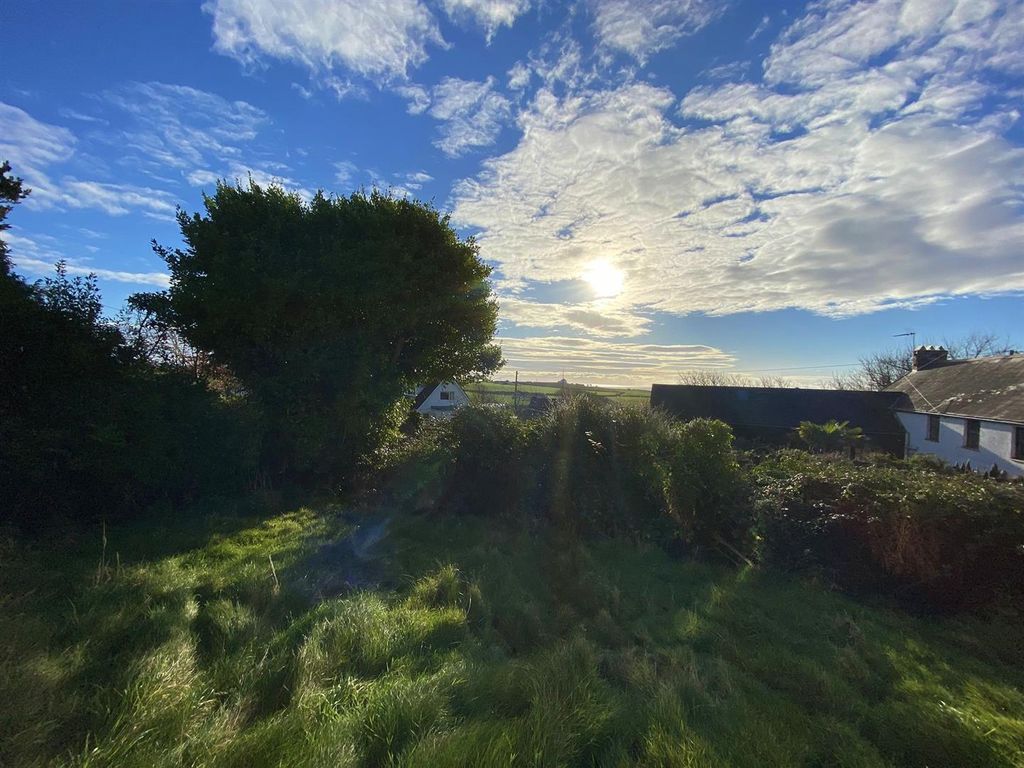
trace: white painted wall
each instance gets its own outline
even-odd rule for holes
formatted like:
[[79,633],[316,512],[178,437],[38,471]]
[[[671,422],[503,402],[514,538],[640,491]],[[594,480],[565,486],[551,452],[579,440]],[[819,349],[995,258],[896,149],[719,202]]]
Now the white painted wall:
[[972,468],[981,471],[988,471],[994,464],[1011,475],[1016,476],[1024,475],[1024,461],[1012,459],[1014,424],[981,420],[979,449],[964,448],[965,419],[958,417],[940,416],[939,442],[927,440],[928,414],[897,412],[897,416],[907,431],[908,454],[921,453],[933,454],[952,464],[970,463]]
[[[461,387],[456,382],[446,382],[436,387],[432,394],[416,409],[420,413],[434,416],[449,417],[456,409],[469,404],[469,397]],[[449,399],[442,399],[442,393],[449,393]]]

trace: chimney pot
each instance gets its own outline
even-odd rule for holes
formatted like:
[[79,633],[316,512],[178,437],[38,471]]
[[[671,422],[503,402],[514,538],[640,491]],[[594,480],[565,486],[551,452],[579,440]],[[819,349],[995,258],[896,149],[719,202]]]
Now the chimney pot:
[[948,361],[948,352],[944,347],[938,346],[921,346],[914,350],[912,361],[912,370],[917,371],[926,368],[938,367]]

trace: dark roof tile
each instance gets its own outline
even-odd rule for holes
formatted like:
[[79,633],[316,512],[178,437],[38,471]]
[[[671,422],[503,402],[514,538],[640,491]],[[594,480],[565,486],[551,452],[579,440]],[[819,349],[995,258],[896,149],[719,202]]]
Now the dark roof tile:
[[888,392],[903,392],[910,400],[909,406],[898,409],[1024,423],[1024,355],[1015,354],[946,362],[942,364],[911,372],[890,386]]

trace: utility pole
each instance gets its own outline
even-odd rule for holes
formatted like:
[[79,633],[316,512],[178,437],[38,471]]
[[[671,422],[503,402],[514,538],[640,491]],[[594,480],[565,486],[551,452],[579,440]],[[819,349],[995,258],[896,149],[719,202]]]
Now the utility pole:
[[513,406],[514,412],[517,416],[519,415],[518,400],[518,369],[515,372],[515,379],[513,401]]

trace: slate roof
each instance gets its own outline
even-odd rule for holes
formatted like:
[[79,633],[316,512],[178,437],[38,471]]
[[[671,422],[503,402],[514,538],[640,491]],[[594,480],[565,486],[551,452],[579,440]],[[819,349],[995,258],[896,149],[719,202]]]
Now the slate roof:
[[441,386],[441,382],[436,382],[430,384],[424,385],[417,394],[414,400],[412,407],[413,411],[417,409],[427,400],[437,387]]
[[905,393],[910,402],[897,409],[960,416],[989,420],[1024,423],[1024,355],[1015,354],[944,362],[908,374],[889,387],[887,391]]
[[803,420],[821,424],[831,420],[850,422],[850,426],[862,428],[866,435],[895,452],[901,451],[904,431],[892,411],[899,405],[909,405],[902,392],[873,392],[865,391],[725,386],[663,385],[653,384],[650,405],[662,408],[683,419],[704,417],[719,419],[732,426],[737,435],[760,435],[781,437],[795,430]]

